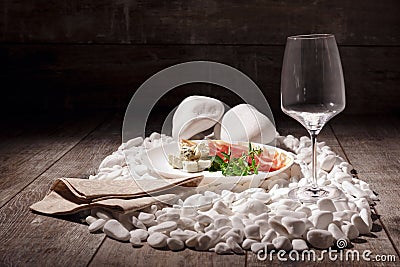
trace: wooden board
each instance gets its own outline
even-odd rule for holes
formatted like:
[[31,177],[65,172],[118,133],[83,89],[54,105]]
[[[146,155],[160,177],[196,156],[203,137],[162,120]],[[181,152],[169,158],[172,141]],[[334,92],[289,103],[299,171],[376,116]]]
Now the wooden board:
[[202,252],[191,250],[187,248],[184,251],[174,252],[167,250],[159,250],[152,248],[146,244],[140,248],[134,248],[129,244],[120,242],[106,238],[105,242],[101,246],[94,257],[89,266],[157,266],[161,267],[172,266],[219,266],[223,267],[236,266],[245,266],[245,255],[219,255],[212,252]]
[[400,217],[398,213],[400,206],[398,199],[400,194],[399,183],[400,159],[400,146],[399,142],[400,130],[400,121],[398,117],[388,116],[384,117],[351,117],[332,124],[335,133],[349,160],[357,169],[360,177],[370,184],[373,190],[379,194],[380,201],[375,209],[381,215],[380,220],[383,226],[387,231],[399,254],[400,240],[400,234],[398,228]]
[[[1,102],[0,111],[9,112],[17,105],[28,112],[37,111],[60,113],[70,110],[97,110],[114,109],[125,110],[135,91],[151,76],[169,66],[187,61],[202,60],[210,60],[230,65],[245,73],[259,86],[275,113],[280,112],[280,76],[284,46],[242,46],[172,45],[168,46],[112,45],[0,45],[0,60],[4,67],[0,73],[1,85],[9,91]],[[342,59],[346,84],[347,106],[344,113],[351,114],[385,113],[400,111],[399,103],[392,100],[400,98],[398,87],[400,83],[400,47],[342,47],[340,50]],[[237,98],[227,90],[216,86],[196,84],[189,84],[177,88],[160,100],[156,114],[168,112],[185,97],[194,94],[202,94],[216,97],[230,105],[238,103]],[[380,99],[372,102],[371,99]]]
[[400,33],[399,2],[395,0],[375,1],[347,0],[333,1],[326,0],[316,1],[309,0],[301,1],[291,1],[287,0],[277,1],[268,0],[256,1],[218,1],[214,0],[196,1],[131,1],[105,0],[95,1],[91,0],[62,2],[58,1],[23,1],[2,1],[0,8],[2,15],[0,22],[0,42],[77,43],[89,44],[96,43],[172,44],[284,44],[287,36],[305,33],[335,33],[340,44],[351,45],[400,45]]
[[[104,124],[89,135],[60,159],[54,158],[53,165],[0,209],[0,243],[0,255],[1,263],[5,265],[32,266],[42,265],[49,266],[85,266],[100,245],[104,237],[103,235],[90,235],[85,224],[78,223],[76,217],[54,218],[36,214],[29,211],[29,206],[33,203],[42,199],[55,179],[61,177],[86,177],[97,169],[102,159],[116,149],[120,143],[121,117]],[[95,129],[88,124],[81,122],[76,124],[89,131]]]
[[36,124],[32,123],[26,123],[32,127],[27,130],[24,125],[25,130],[20,134],[10,138],[3,139],[0,145],[0,160],[2,163],[0,166],[0,172],[3,176],[0,180],[0,208],[19,192],[33,181],[76,145],[87,135],[105,119],[99,117],[95,118],[86,116],[80,116],[81,123],[76,123],[77,117],[69,119],[63,122],[63,117],[57,122],[48,122],[48,124],[35,120]]

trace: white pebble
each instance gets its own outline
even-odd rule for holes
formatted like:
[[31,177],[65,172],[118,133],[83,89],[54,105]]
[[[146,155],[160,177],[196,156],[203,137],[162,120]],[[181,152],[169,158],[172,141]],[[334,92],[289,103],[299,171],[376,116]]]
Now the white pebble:
[[146,225],[151,223],[151,222],[155,220],[155,215],[150,213],[140,212],[138,216],[138,218],[142,223]]
[[257,220],[253,223],[256,223],[254,224],[260,227],[260,234],[263,235],[270,229],[270,227],[268,223],[268,220]]
[[349,194],[354,196],[358,198],[364,198],[368,197],[368,194],[359,188],[355,186],[350,182],[346,181],[345,180],[342,184],[342,188]]
[[186,246],[188,246],[190,248],[196,248],[194,247],[198,245],[198,238],[203,234],[196,234],[192,236],[185,241]]
[[139,238],[136,236],[131,236],[129,240],[129,241],[134,247],[138,247],[142,245],[140,238]]
[[332,235],[334,240],[336,241],[342,239],[346,240],[348,243],[348,239],[347,237],[337,225],[333,223],[332,223],[328,225],[328,230]]
[[234,239],[237,243],[242,243],[242,242],[244,235],[243,231],[241,230],[242,229],[232,228],[222,236],[222,240],[226,241],[229,237],[233,237]]
[[244,233],[247,239],[261,240],[260,231],[260,227],[257,225],[249,225],[244,228]]
[[99,169],[106,168],[111,168],[115,165],[121,165],[119,166],[125,165],[125,158],[123,154],[121,155],[116,154],[112,154],[112,155],[107,156],[101,163],[99,167]]
[[197,244],[195,245],[195,249],[200,251],[204,251],[209,249],[211,244],[211,237],[208,235],[203,234],[205,235],[200,235],[197,240]]
[[161,223],[157,225],[153,226],[149,228],[148,227],[148,231],[151,235],[151,233],[158,232],[162,233],[167,234],[176,229],[177,227],[177,223],[173,221],[168,221]]
[[302,218],[306,218],[307,216],[308,215],[304,212],[300,211],[294,212],[296,211],[284,210],[279,210],[277,213],[278,216],[283,216],[301,219]]
[[244,229],[245,226],[241,218],[237,216],[233,216],[230,218],[232,225],[232,227],[235,228]]
[[189,218],[181,217],[177,223],[178,227],[183,229],[194,230],[195,221]]
[[293,250],[298,251],[304,251],[309,249],[309,248],[306,242],[302,239],[293,239],[292,242],[292,246]]
[[290,240],[286,237],[284,236],[280,236],[272,240],[272,243],[277,250],[282,250],[289,251],[293,249],[292,244]]
[[198,215],[197,211],[194,207],[188,206],[183,206],[181,209],[180,215],[181,217],[194,218]]
[[200,194],[194,194],[190,196],[185,199],[183,203],[183,207],[194,207],[198,206],[198,202],[200,197],[202,197],[202,195]]
[[242,248],[246,250],[250,250],[251,249],[251,245],[255,243],[257,243],[260,241],[249,239],[245,239],[242,244]]
[[244,254],[244,251],[243,250],[239,245],[233,238],[234,237],[229,237],[226,241],[226,243],[233,252],[237,254]]
[[351,222],[358,230],[360,234],[369,234],[370,232],[369,226],[365,223],[365,222],[358,214],[354,214],[351,218]]
[[217,217],[214,221],[214,225],[216,229],[218,229],[224,226],[231,226],[231,222],[228,217],[224,216],[221,216]]
[[125,149],[129,149],[133,147],[136,147],[142,144],[143,142],[143,138],[141,137],[138,137],[131,139],[129,141],[128,140],[124,146]]
[[184,242],[191,237],[195,235],[194,233],[193,235],[192,231],[188,232],[190,231],[187,232],[187,230],[183,231],[183,230],[178,228],[178,229],[175,230],[170,232],[170,237],[173,238],[181,240]]
[[132,237],[134,236],[140,239],[141,241],[145,241],[146,240],[148,236],[148,232],[146,230],[142,229],[137,229],[130,231],[131,238]]
[[294,210],[302,205],[301,204],[300,202],[289,199],[283,199],[279,201],[279,205],[284,205],[288,206],[291,210]]
[[305,224],[306,230],[311,229],[309,228],[314,228],[314,224],[307,218],[303,218],[301,219]]
[[301,206],[297,208],[296,207],[295,212],[302,212],[306,214],[306,218],[307,217],[311,216],[311,209],[305,206]]
[[271,228],[276,231],[279,235],[286,236],[290,235],[289,234],[287,230],[279,221],[274,218],[270,218],[268,222]]
[[347,215],[349,214],[343,211],[337,211],[339,212],[334,212],[333,215],[333,220],[343,221],[347,220],[348,222],[352,218]]
[[267,231],[261,241],[263,243],[272,243],[272,240],[276,238],[277,236],[277,234],[275,230],[273,229],[271,229]]
[[147,239],[147,242],[151,247],[156,248],[162,248],[166,247],[167,243],[168,236],[167,236],[164,234],[157,232],[153,233],[151,233]]
[[120,241],[127,241],[129,240],[131,236],[129,232],[126,228],[123,227],[121,223],[114,219],[110,219],[112,220],[108,220],[104,225],[103,230],[106,235],[112,238],[116,239]]
[[332,234],[328,231],[327,230],[315,229],[316,230],[312,230],[308,231],[307,236],[307,241],[314,247],[320,249],[326,249],[332,246],[333,244],[333,239]]
[[272,250],[275,249],[274,245],[271,243],[253,243],[251,246],[251,251],[256,254],[260,251],[264,251],[264,254],[266,251],[264,250],[267,250],[267,252]]
[[223,235],[230,231],[232,228],[231,226],[225,226],[223,227],[222,227],[216,230],[221,234],[222,235]]
[[331,199],[327,198],[322,198],[317,201],[317,205],[320,210],[323,211],[328,211],[335,212],[336,210],[336,209]]
[[348,201],[346,200],[334,200],[333,202],[336,209],[338,211],[350,210],[350,208],[348,204]]
[[214,247],[220,240],[221,234],[216,230],[209,230],[211,231],[207,231],[206,234],[207,235],[210,237],[210,247]]
[[89,225],[96,221],[98,219],[95,217],[90,215],[88,216],[87,216],[85,220],[88,225],[89,223]]
[[370,211],[368,206],[368,209],[364,208],[362,208],[360,212],[360,216],[367,225],[368,225],[370,231],[371,229],[372,231],[373,224]]
[[282,218],[282,223],[285,227],[290,235],[297,237],[299,237],[303,234],[306,229],[305,222],[300,219],[289,217],[286,217]]
[[196,219],[197,222],[202,225],[207,226],[213,222],[213,219],[207,215],[203,214],[201,214],[197,216]]
[[161,137],[160,133],[154,132],[149,136],[149,139],[152,141],[160,139]]
[[254,221],[261,220],[263,220],[268,221],[269,217],[268,213],[264,213],[257,215],[255,215],[251,213],[250,215],[249,213],[249,218]]
[[95,212],[96,216],[97,217],[101,219],[108,220],[113,218],[111,214],[105,211],[99,210]]
[[226,215],[230,216],[235,214],[226,206],[226,205],[223,201],[218,201],[214,203],[213,208],[214,210],[220,214]]
[[335,177],[336,182],[341,184],[342,183],[345,181],[350,182],[352,182],[352,176],[344,172],[336,172],[334,177]]
[[167,245],[170,250],[174,251],[178,251],[184,249],[185,245],[183,241],[179,239],[173,238],[168,238],[167,241]]
[[346,235],[349,240],[352,240],[358,237],[359,236],[359,232],[357,228],[357,227],[352,224],[345,224],[347,225],[342,225],[341,228],[342,232]]
[[143,142],[143,146],[145,149],[149,149],[153,148],[153,144],[149,138],[145,138]]
[[268,203],[269,202],[271,198],[271,194],[263,192],[256,192],[251,195],[252,198],[255,199],[259,200],[265,203]]
[[249,199],[249,200],[239,212],[240,213],[249,214],[247,213],[252,213],[256,215],[258,215],[262,213],[268,212],[268,208],[262,201],[253,199]]
[[320,229],[326,230],[328,226],[333,220],[333,213],[329,211],[319,211],[312,217],[314,217],[312,221],[315,227],[315,228]]
[[334,155],[328,155],[321,161],[321,165],[320,168],[328,172],[331,171],[334,165],[336,160]]
[[162,223],[162,222],[171,221],[178,222],[180,219],[180,214],[172,213],[161,214],[157,219],[157,222]]
[[354,201],[354,202],[356,205],[360,210],[365,209],[369,210],[370,209],[370,205],[367,199],[365,198],[361,198]]
[[88,229],[90,233],[93,233],[98,231],[101,230],[106,222],[107,221],[103,219],[99,219],[89,225]]
[[133,226],[139,229],[142,229],[147,230],[147,228],[139,219],[134,216],[132,216],[132,221],[131,221]]
[[221,242],[222,243],[218,243],[215,247],[214,251],[218,254],[224,255],[225,254],[232,254],[232,251],[229,246],[225,243]]

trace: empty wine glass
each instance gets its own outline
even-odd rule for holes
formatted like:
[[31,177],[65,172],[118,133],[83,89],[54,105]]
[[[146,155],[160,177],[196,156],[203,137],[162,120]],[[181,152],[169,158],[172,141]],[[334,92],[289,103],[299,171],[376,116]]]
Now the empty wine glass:
[[312,149],[312,184],[307,186],[292,189],[289,193],[289,197],[305,202],[313,202],[323,197],[334,198],[338,198],[342,193],[338,188],[329,186],[318,186],[317,179],[317,151],[316,142],[317,136],[327,121],[342,111],[345,107],[345,90],[344,81],[340,57],[334,35],[330,34],[312,34],[308,35],[300,35],[288,37],[285,50],[281,79],[281,107],[284,113],[295,119],[303,125],[308,131],[311,137]]

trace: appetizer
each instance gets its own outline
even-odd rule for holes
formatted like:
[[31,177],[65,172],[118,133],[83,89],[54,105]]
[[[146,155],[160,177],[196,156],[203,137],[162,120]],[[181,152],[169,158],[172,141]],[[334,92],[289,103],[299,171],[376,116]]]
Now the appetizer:
[[168,155],[168,162],[173,168],[180,169],[187,172],[200,172],[206,170],[212,172],[221,171],[224,176],[243,176],[256,174],[260,171],[265,172],[274,171],[284,167],[287,160],[286,155],[273,151],[264,150],[260,147],[254,146],[249,141],[248,145],[236,144],[232,144],[219,140],[210,140],[198,142],[182,139],[179,144],[179,155]]
[[209,168],[210,168],[212,162],[209,155],[209,148],[206,140],[205,141],[198,143],[188,140],[182,139],[179,144],[179,155],[168,155],[168,161],[171,166],[178,169],[182,169],[188,172],[200,172]]

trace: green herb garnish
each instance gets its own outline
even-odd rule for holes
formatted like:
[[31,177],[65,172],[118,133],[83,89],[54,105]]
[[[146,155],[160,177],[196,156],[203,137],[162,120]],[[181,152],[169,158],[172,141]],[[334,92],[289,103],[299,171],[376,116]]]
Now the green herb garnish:
[[[245,176],[253,174],[258,174],[258,170],[259,164],[256,164],[255,156],[259,155],[264,151],[260,148],[253,148],[250,142],[249,145],[249,149],[248,154],[244,153],[238,158],[231,157],[231,152],[227,153],[221,152],[224,158],[223,159],[217,155],[211,158],[212,162],[211,166],[209,169],[210,172],[221,171],[224,176]],[[248,159],[250,159],[251,163],[249,165]]]

